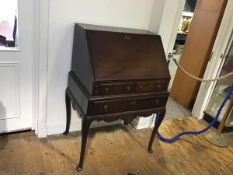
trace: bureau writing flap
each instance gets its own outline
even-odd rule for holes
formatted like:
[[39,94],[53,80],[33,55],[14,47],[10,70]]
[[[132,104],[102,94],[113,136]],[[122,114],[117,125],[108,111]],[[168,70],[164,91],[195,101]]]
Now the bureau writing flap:
[[170,78],[168,67],[162,43],[160,36],[144,30],[130,29],[114,27],[109,27],[81,24],[75,24],[72,64],[72,70],[88,90],[90,93],[92,90],[93,83],[97,81],[113,81],[138,80],[159,79],[163,78],[168,79]]

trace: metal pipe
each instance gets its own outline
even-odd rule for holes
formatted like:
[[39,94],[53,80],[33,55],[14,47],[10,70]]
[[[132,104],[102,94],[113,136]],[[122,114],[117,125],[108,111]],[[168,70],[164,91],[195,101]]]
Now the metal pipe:
[[225,112],[223,117],[221,121],[217,131],[217,135],[220,135],[222,132],[225,126],[225,124],[227,120],[230,115],[229,115],[232,111],[233,107],[232,109],[233,105],[233,96],[232,96],[228,105]]

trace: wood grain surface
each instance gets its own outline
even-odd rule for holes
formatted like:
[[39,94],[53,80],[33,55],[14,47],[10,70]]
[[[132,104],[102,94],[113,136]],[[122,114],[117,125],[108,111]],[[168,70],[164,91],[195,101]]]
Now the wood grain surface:
[[[196,136],[186,136],[175,143],[171,144],[161,142],[156,139],[153,145],[154,154],[149,154],[147,151],[148,140],[152,129],[137,130],[130,126],[112,126],[110,127],[92,129],[90,133],[85,160],[85,167],[83,171],[78,174],[75,170],[78,161],[80,148],[80,132],[72,133],[68,136],[50,136],[49,138],[40,140],[31,132],[27,132],[0,136],[0,175],[73,175],[77,174],[84,175],[187,175],[191,174],[206,175],[231,175],[233,171],[233,140],[232,133],[226,135],[231,144],[229,148],[219,148],[208,143],[202,135]],[[190,118],[176,119],[165,120],[162,124],[160,130],[165,136],[172,136],[181,130],[188,129],[196,130],[205,127],[206,123],[194,119]]]

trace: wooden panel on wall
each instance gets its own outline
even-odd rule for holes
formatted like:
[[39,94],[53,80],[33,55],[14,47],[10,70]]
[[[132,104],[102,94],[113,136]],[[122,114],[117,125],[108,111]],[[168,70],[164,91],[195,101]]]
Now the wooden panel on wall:
[[[195,76],[202,77],[210,56],[211,52],[217,33],[227,1],[225,0],[198,0],[190,28],[190,30],[184,48],[183,53],[180,60],[180,64],[189,72]],[[177,70],[173,85],[171,89],[171,97],[180,104],[185,107],[189,107],[192,100],[195,99],[200,85],[200,83],[195,80],[190,78],[185,75],[179,70]]]

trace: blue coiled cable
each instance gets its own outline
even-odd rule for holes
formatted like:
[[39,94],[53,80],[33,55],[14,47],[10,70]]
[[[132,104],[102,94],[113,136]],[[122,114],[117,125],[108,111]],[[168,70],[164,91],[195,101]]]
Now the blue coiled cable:
[[[160,140],[164,142],[172,143],[178,140],[181,136],[186,135],[197,135],[205,132],[213,126],[213,125],[218,119],[222,110],[228,99],[232,96],[233,92],[233,84],[232,84],[229,90],[222,103],[217,112],[217,113],[211,123],[205,128],[201,130],[197,131],[185,131],[181,132],[175,136],[171,138],[166,138],[162,136],[159,132],[158,130],[156,134]],[[158,112],[156,118],[157,120],[160,116]]]

